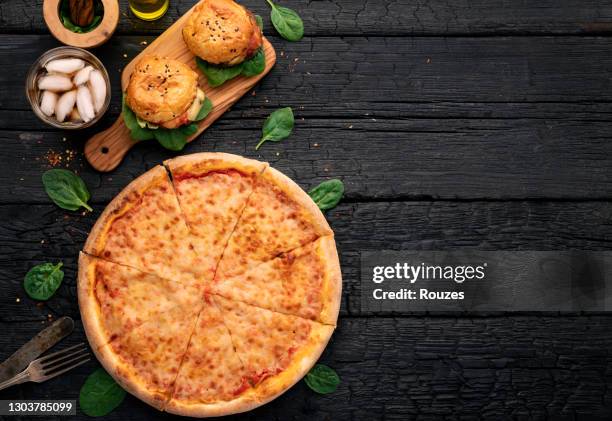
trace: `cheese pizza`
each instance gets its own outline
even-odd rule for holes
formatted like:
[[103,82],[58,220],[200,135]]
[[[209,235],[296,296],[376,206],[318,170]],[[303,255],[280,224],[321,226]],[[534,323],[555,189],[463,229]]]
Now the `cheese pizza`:
[[294,315],[328,324],[335,324],[340,300],[340,272],[337,264],[338,258],[333,236],[326,235],[306,245],[290,251],[250,269],[243,274],[227,278],[217,276],[211,288],[212,292],[227,298],[266,308],[277,312]]
[[205,417],[244,412],[270,401],[299,381],[316,362],[329,340],[336,325],[341,295],[341,274],[333,233],[321,212],[307,194],[290,179],[265,163],[229,154],[203,153],[175,158],[155,167],[129,184],[106,208],[92,230],[79,259],[78,296],[84,327],[91,346],[106,370],[128,391],[156,408],[181,415]]

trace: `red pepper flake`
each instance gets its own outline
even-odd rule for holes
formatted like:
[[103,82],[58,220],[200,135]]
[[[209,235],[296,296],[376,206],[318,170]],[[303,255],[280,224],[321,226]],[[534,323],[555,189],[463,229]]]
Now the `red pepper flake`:
[[77,150],[67,149],[63,152],[59,152],[51,149],[42,157],[48,167],[52,168],[60,166],[67,166],[71,162],[77,157]]

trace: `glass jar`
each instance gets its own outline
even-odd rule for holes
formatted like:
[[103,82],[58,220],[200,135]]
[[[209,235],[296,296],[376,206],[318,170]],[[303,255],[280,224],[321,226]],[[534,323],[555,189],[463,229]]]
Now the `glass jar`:
[[[26,77],[26,84],[25,88],[27,97],[32,109],[39,119],[56,128],[72,130],[89,127],[96,123],[105,113],[109,107],[111,95],[111,90],[109,76],[103,64],[91,53],[81,48],[66,46],[62,46],[48,51],[39,57],[30,68]],[[106,98],[102,107],[92,120],[85,122],[73,122],[69,121],[59,122],[52,116],[48,116],[43,113],[40,107],[41,99],[41,92],[38,88],[38,79],[46,73],[45,66],[49,61],[61,58],[80,58],[101,72],[106,84]]]

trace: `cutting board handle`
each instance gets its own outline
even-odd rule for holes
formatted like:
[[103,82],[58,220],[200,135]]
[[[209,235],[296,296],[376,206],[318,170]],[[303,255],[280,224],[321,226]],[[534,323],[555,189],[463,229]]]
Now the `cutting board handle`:
[[125,155],[133,145],[134,141],[130,138],[130,132],[124,123],[122,113],[111,127],[93,136],[86,142],[84,152],[89,163],[97,170],[103,172],[107,172],[116,168],[122,160]]

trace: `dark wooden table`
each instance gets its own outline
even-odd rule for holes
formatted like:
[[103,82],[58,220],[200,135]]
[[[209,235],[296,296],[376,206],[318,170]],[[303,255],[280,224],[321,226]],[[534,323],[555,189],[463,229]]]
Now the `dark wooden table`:
[[[549,419],[610,419],[612,415],[612,317],[604,314],[518,314],[459,317],[425,315],[380,317],[360,310],[359,252],[378,249],[608,250],[612,242],[612,4],[590,0],[536,1],[469,0],[283,1],[303,16],[307,35],[296,44],[275,36],[265,1],[243,1],[265,20],[265,31],[278,51],[278,64],[260,84],[182,153],[220,150],[268,161],[307,188],[331,176],[343,179],[347,189],[345,200],[327,216],[337,235],[344,275],[344,292],[339,327],[321,360],[336,369],[343,381],[336,394],[318,396],[301,383],[271,403],[244,416],[253,419]],[[76,259],[90,228],[103,208],[130,180],[172,154],[149,142],[135,147],[118,169],[108,175],[95,172],[82,157],[84,139],[112,122],[120,112],[119,77],[121,67],[192,5],[193,1],[171,0],[170,12],[157,23],[142,23],[128,14],[124,0],[119,30],[107,45],[95,50],[110,72],[114,88],[111,109],[94,131],[71,133],[54,130],[39,122],[30,110],[23,91],[26,69],[43,52],[58,45],[43,24],[41,0],[24,2],[0,0],[0,357],[5,358],[51,320],[66,314],[78,321],[76,331],[65,343],[84,341],[75,292]],[[79,172],[91,188],[95,213],[66,213],[50,203],[41,186],[41,175],[59,153],[62,165]],[[0,393],[0,399],[77,398],[83,380],[98,364],[94,362],[46,384],[26,384]],[[34,263],[63,260],[67,276],[57,295],[39,305],[24,295],[22,277]],[[280,106],[293,106],[297,126],[290,139],[254,150],[264,117]],[[108,419],[146,420],[168,417],[130,396]]]

